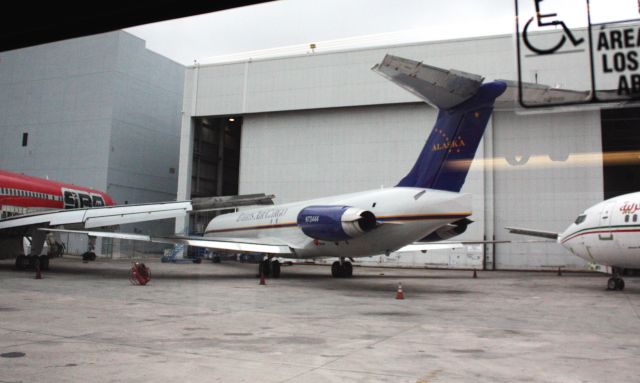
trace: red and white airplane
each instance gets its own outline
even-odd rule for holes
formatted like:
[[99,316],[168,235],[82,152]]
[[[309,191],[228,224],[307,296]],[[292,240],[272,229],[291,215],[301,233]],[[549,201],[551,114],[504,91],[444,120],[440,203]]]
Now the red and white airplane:
[[562,233],[524,228],[506,227],[512,233],[545,238],[554,240],[575,255],[587,261],[606,266],[603,271],[614,274],[607,282],[607,289],[612,290],[623,290],[625,286],[621,271],[625,268],[640,269],[640,227],[640,192],[634,192],[609,199],[596,204],[588,208],[570,225]]
[[114,205],[113,199],[104,192],[89,188],[11,172],[4,170],[0,170],[0,210],[2,218],[51,209],[71,209],[87,207],[98,207]]
[[[124,205],[116,206],[113,199],[104,192],[89,188],[0,170],[0,259],[15,258],[17,268],[22,269],[38,261],[42,269],[48,269],[50,255],[41,255],[45,242],[46,232],[41,229],[49,228],[82,229],[114,226],[124,224],[172,218],[183,216],[192,210],[201,211],[233,208],[237,206],[271,204],[273,196],[259,194],[205,198],[195,201],[168,202]],[[31,249],[29,254],[24,254],[23,242],[25,237],[31,240]]]
[[[0,170],[0,215],[2,219],[65,209],[73,209],[111,206],[115,203],[112,198],[104,192],[90,188],[25,175],[4,170]],[[0,252],[0,259],[3,254],[7,257],[16,257],[16,265],[21,269],[35,259],[26,257],[22,254],[21,239],[26,237],[30,239],[34,233],[22,228],[7,231],[0,236],[0,244],[2,248]],[[49,256],[39,258],[43,267],[48,269]],[[53,242],[48,246],[62,250],[61,243]],[[40,252],[44,244],[34,247]]]
[[[81,186],[0,170],[0,259],[16,258],[16,268],[22,269],[39,261],[42,269],[47,269],[49,265],[49,255],[40,255],[44,246],[46,233],[37,229],[50,226],[80,228],[118,225],[156,219],[170,218],[182,214],[191,209],[190,203],[155,204],[152,212],[144,205],[114,206],[114,200],[105,192]],[[31,254],[24,254],[23,238],[31,239]]]

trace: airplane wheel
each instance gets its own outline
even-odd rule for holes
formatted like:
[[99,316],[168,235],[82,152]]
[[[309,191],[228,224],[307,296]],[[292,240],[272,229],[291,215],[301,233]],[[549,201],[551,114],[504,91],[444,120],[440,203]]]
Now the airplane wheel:
[[615,288],[620,291],[624,290],[625,284],[624,280],[621,278],[617,278],[615,281]]
[[280,278],[281,268],[280,262],[276,260],[271,263],[272,273],[273,278]]
[[25,269],[27,265],[27,261],[26,256],[22,255],[18,255],[16,258],[15,264],[15,268],[18,270],[23,270]]
[[40,256],[40,269],[44,271],[49,270],[49,263],[50,259],[48,256],[44,255],[42,256]]
[[332,265],[331,270],[332,276],[335,278],[341,277],[342,275],[342,268],[339,261],[335,261]]
[[261,261],[259,265],[259,275],[261,274],[265,277],[269,277],[271,273],[270,261],[268,260],[263,260],[265,261]]
[[612,277],[608,279],[607,284],[607,290],[615,290],[616,288],[616,282],[615,278]]
[[345,277],[352,277],[353,273],[353,269],[352,264],[351,262],[344,262],[343,265],[343,271],[342,276]]

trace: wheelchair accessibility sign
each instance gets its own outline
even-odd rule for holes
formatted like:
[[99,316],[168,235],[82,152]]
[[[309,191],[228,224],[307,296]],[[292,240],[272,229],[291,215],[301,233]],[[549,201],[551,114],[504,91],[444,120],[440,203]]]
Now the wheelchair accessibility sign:
[[527,108],[560,106],[593,103],[640,103],[640,0],[515,0],[516,20],[518,79],[519,84],[518,97],[520,105]]

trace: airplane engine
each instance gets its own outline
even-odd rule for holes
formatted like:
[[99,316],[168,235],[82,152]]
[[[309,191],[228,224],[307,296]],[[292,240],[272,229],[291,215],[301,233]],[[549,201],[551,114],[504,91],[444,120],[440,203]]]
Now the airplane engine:
[[301,210],[297,218],[297,223],[305,235],[315,239],[327,241],[342,241],[359,236],[374,229],[377,224],[376,217],[372,212],[361,209],[348,206],[310,206]]
[[474,222],[466,218],[465,218],[444,226],[431,233],[427,236],[418,242],[432,242],[444,240],[454,237],[461,234],[465,232],[469,224]]

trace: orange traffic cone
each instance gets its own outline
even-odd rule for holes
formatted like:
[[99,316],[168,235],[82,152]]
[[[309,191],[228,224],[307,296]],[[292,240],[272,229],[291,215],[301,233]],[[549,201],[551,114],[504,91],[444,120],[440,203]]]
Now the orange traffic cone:
[[405,299],[404,294],[401,283],[399,283],[395,299]]
[[263,272],[260,272],[260,283],[258,284],[262,285],[266,285],[264,274]]

